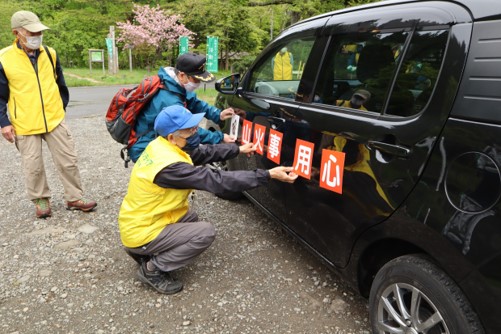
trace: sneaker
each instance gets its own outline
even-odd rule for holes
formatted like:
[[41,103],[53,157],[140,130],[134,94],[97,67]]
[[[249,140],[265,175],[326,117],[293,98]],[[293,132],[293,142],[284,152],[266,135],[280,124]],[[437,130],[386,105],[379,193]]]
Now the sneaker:
[[140,281],[151,286],[157,291],[164,294],[174,294],[181,291],[183,289],[183,285],[181,281],[176,280],[171,276],[169,272],[163,272],[157,269],[157,270],[151,272],[146,269],[146,262],[143,262],[140,266],[138,270],[137,276]]
[[94,201],[89,201],[82,199],[79,200],[70,202],[68,200],[66,209],[69,210],[80,210],[84,212],[88,212],[93,210],[97,205],[98,204]]
[[51,217],[51,212],[50,203],[48,198],[40,198],[38,199],[32,200],[36,207],[36,217],[39,218],[44,218]]

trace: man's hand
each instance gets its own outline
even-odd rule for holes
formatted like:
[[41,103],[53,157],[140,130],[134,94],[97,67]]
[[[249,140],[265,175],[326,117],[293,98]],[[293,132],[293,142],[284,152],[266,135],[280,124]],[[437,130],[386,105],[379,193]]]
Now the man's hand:
[[276,167],[269,170],[270,176],[272,179],[276,179],[282,182],[292,183],[297,179],[298,175],[293,172],[293,168],[292,167],[288,167],[278,166],[280,167]]
[[12,143],[15,141],[15,131],[12,125],[8,125],[10,126],[6,126],[1,129],[2,131],[2,136],[8,141]]
[[244,153],[248,155],[249,157],[257,148],[257,144],[255,145],[252,143],[248,143],[244,144],[239,147],[240,151],[240,153]]
[[222,121],[232,117],[235,113],[236,112],[232,109],[234,108],[228,108],[224,110],[220,113],[220,118]]
[[226,143],[234,143],[236,140],[236,138],[225,133],[223,137],[223,142]]

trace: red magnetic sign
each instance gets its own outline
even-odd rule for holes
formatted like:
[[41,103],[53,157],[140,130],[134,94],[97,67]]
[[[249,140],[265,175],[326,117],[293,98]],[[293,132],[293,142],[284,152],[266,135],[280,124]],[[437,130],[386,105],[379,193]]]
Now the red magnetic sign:
[[314,143],[298,139],[296,141],[295,153],[293,167],[294,172],[300,176],[310,180],[311,177],[311,170],[314,148]]
[[319,186],[326,189],[333,191],[342,195],[343,175],[344,166],[345,158],[345,154],[346,153],[332,150],[323,149],[322,154],[320,170],[320,175]]
[[267,151],[267,158],[277,164],[280,164],[281,150],[283,135],[281,132],[271,129],[270,130]]
[[256,153],[263,155],[264,151],[264,140],[266,129],[266,127],[262,125],[258,124],[254,124],[254,131],[253,142],[256,146]]
[[244,119],[242,125],[242,133],[241,140],[242,144],[249,143],[251,142],[252,136],[252,122],[248,121],[249,120]]

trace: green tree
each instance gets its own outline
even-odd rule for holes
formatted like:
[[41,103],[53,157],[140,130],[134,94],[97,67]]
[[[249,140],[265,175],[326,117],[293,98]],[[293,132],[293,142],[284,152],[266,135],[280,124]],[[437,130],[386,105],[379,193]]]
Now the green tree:
[[174,5],[175,11],[181,14],[184,18],[184,23],[187,28],[197,33],[195,37],[190,40],[192,50],[204,53],[206,49],[206,36],[215,36],[219,37],[219,49],[225,62],[225,67],[228,68],[228,59],[238,53],[243,54],[255,52],[260,45],[259,29],[256,29],[255,25],[252,21],[252,16],[249,11],[245,6],[246,1],[240,0],[232,0],[228,1],[220,0],[188,0],[183,2],[179,2]]
[[[180,22],[197,35],[192,39],[190,49],[202,53],[206,51],[206,36],[219,36],[221,57],[226,69],[236,61],[246,65],[274,38],[285,28],[298,21],[314,15],[364,3],[374,2],[378,0],[134,0],[9,0],[0,2],[0,27],[0,48],[10,45],[14,39],[10,27],[10,17],[16,10],[29,10],[35,12],[51,29],[44,34],[44,44],[52,46],[57,50],[64,67],[73,66],[84,67],[88,66],[88,49],[106,49],[105,39],[108,34],[110,26],[116,26],[116,22],[123,22],[134,19],[133,4],[154,6],[159,5],[163,9],[169,9],[175,14],[180,14],[183,18]],[[176,46],[168,49],[169,55],[163,50],[162,57],[173,58],[177,57]],[[127,53],[119,52],[122,67],[127,64]]]

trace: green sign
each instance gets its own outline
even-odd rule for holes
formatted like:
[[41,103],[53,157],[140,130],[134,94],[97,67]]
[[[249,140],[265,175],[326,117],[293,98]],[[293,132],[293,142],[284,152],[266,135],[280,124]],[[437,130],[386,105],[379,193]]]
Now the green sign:
[[208,36],[207,39],[207,52],[206,57],[207,61],[206,62],[206,70],[210,72],[218,72],[218,37],[214,37]]
[[91,61],[94,62],[103,62],[103,52],[101,50],[97,50],[95,51],[91,51]]
[[179,55],[181,55],[187,53],[188,51],[189,45],[188,47],[189,39],[187,36],[181,36],[179,39]]

